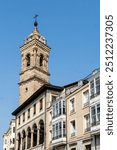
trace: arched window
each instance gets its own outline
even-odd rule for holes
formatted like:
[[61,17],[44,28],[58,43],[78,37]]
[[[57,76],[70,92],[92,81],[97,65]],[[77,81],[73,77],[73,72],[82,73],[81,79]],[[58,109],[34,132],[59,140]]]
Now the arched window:
[[27,54],[26,57],[26,63],[27,67],[30,66],[30,54]]
[[33,147],[37,145],[37,125],[35,123],[33,126]]
[[43,144],[44,142],[44,124],[43,120],[40,120],[39,124],[40,128],[39,137],[39,144]]
[[28,150],[31,146],[31,129],[32,128],[28,127],[27,132],[27,148]]
[[22,136],[22,150],[25,150],[26,148],[26,134],[24,130],[23,129]]
[[40,67],[43,66],[43,59],[44,57],[41,53],[40,58],[40,63],[39,61]]
[[21,142],[21,135],[22,134],[18,133],[18,150],[20,150]]

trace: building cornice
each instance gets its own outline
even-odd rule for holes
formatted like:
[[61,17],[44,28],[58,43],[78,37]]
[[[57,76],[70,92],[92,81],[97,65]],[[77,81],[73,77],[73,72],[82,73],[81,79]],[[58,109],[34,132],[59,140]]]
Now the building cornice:
[[40,88],[30,97],[21,105],[13,112],[12,111],[12,115],[16,116],[19,112],[20,112],[28,105],[33,101],[41,94],[45,91],[48,90],[52,90],[59,91],[59,92],[63,90],[65,88],[58,86],[53,85],[51,84],[47,83],[45,84]]

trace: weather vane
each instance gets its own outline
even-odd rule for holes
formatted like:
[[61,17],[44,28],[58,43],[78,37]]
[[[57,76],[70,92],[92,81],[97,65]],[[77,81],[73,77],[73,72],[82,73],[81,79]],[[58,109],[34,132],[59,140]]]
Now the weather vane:
[[37,13],[34,17],[35,20],[34,25],[36,28],[38,26],[37,17],[38,17]]

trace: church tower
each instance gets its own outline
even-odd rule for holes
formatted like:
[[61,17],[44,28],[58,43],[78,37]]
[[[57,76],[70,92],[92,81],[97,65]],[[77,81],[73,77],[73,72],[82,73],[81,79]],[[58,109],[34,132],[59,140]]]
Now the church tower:
[[38,25],[37,21],[35,20],[34,24],[34,28],[32,33],[27,37],[23,45],[23,46],[20,47],[21,59],[21,69],[19,85],[19,105],[20,105],[26,101],[33,93],[43,85],[49,81],[49,77],[50,75],[48,71],[48,61],[50,50],[50,49],[47,45],[45,38],[40,34],[37,27]]

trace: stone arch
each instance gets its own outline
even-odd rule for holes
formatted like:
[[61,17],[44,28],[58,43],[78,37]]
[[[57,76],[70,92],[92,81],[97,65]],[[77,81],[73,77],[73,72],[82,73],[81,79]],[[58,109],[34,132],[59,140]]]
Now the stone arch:
[[31,61],[30,57],[30,53],[29,52],[26,56],[26,66],[29,67],[30,65],[30,61]]
[[18,150],[20,150],[21,144],[21,134],[19,133],[17,134],[18,142]]
[[33,147],[37,145],[37,126],[35,122],[33,125],[33,129],[32,127],[33,131]]
[[39,64],[41,68],[43,65],[44,55],[42,54],[40,54],[40,57]]
[[43,144],[44,142],[44,121],[41,119],[39,122],[39,144]]
[[25,150],[26,148],[26,133],[24,129],[22,132],[22,150]]
[[29,126],[27,129],[27,148],[28,150],[31,146],[31,128]]

